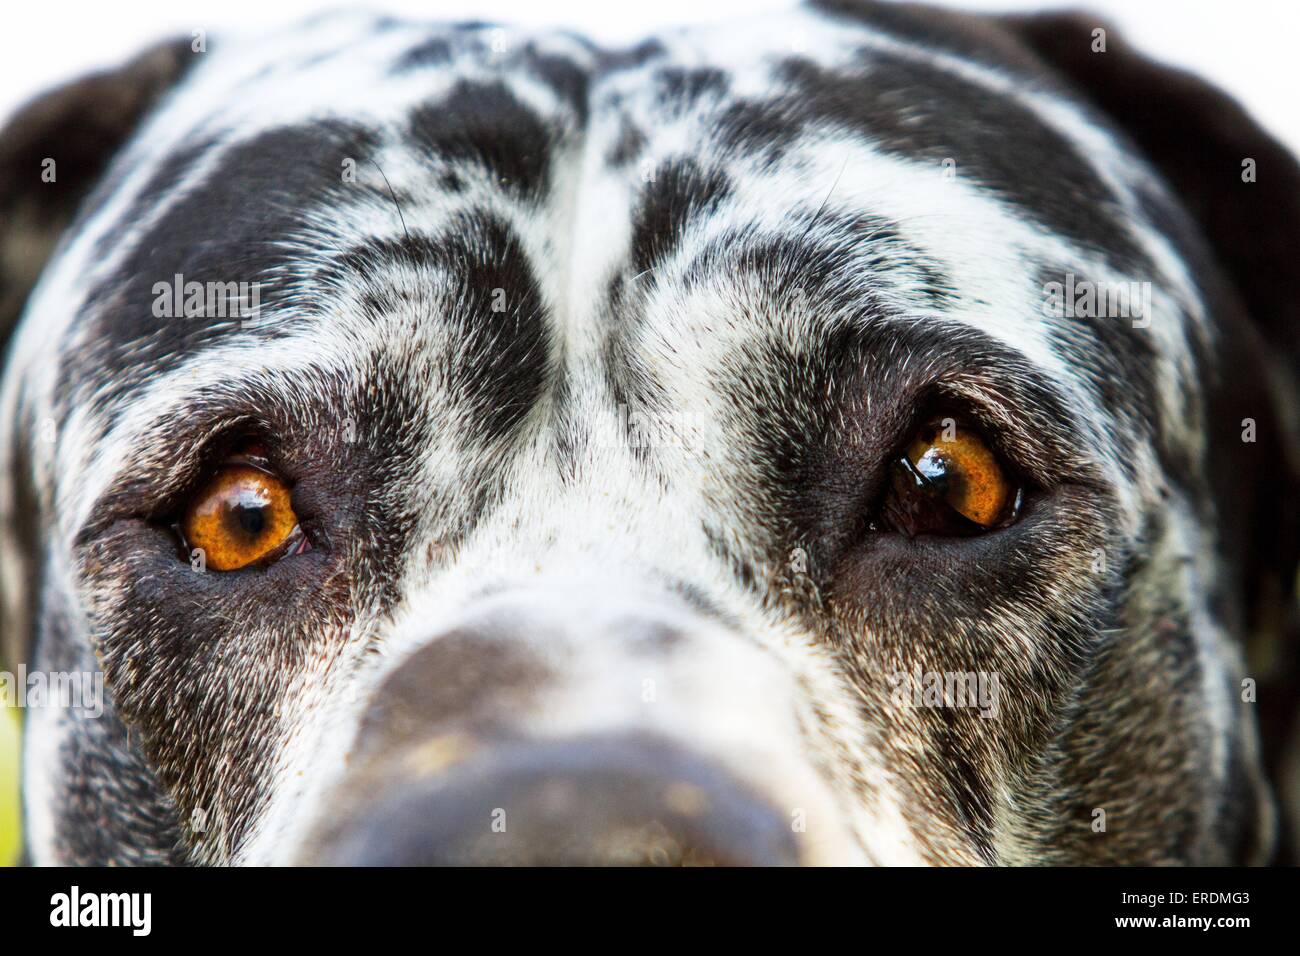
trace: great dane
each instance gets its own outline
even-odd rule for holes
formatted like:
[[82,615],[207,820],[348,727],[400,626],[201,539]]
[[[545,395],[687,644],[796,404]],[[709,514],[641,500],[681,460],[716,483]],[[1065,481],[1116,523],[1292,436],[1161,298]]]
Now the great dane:
[[614,50],[569,32],[334,13],[270,35],[187,37],[35,100],[0,134],[0,325],[13,326],[0,406],[4,663],[11,675],[103,675],[102,714],[54,704],[26,709],[23,778],[27,859],[38,864],[542,863],[893,864],[1257,863],[1284,858],[1286,736],[1295,699],[1296,425],[1300,171],[1292,157],[1221,91],[1139,54],[1104,23],[1083,15],[975,16],[928,8],[830,0],[803,9],[678,30]]

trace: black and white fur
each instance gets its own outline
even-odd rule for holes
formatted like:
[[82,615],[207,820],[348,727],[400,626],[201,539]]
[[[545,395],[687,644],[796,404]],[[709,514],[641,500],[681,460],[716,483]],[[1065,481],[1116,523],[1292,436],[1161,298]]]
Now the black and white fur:
[[[716,764],[790,821],[799,862],[892,864],[1247,863],[1273,858],[1278,824],[1267,778],[1282,752],[1257,732],[1270,676],[1246,669],[1246,635],[1280,642],[1294,631],[1294,472],[1274,408],[1295,369],[1296,164],[1218,92],[1134,55],[1118,36],[1094,55],[1091,18],[970,18],[924,8],[831,2],[782,14],[672,32],[620,51],[569,34],[334,14],[272,36],[161,47],[119,71],[53,94],[17,117],[3,144],[4,308],[15,319],[0,408],[5,661],[44,670],[104,669],[112,706],[98,722],[48,708],[26,713],[23,783],[28,854],[34,863],[279,863],[326,860],[355,821],[383,818],[385,792],[416,779],[436,798],[445,775],[513,748],[627,737],[665,742]],[[908,427],[928,407],[959,407],[993,436],[1033,488],[1019,522],[979,538],[950,540],[867,533],[863,518]],[[228,434],[264,436],[315,549],[267,568],[195,573],[165,525]],[[258,321],[155,318],[153,284],[176,276],[263,284]],[[1151,323],[1046,316],[1042,288],[1067,274],[1103,283],[1151,282]],[[917,671],[998,674],[999,714],[897,705],[889,677]],[[675,442],[629,442],[626,409],[669,423]],[[60,183],[39,182],[44,156],[59,159]],[[1261,702],[1242,702],[1246,677],[1261,680]],[[1241,158],[1258,159],[1258,182],[1241,181]]]

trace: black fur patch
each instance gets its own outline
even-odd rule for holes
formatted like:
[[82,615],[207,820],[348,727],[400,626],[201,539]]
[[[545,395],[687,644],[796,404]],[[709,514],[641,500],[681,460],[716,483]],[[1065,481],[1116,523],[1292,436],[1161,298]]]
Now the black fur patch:
[[554,134],[531,109],[521,103],[503,82],[478,83],[461,80],[445,97],[416,109],[412,114],[407,133],[413,144],[433,158],[477,163],[504,189],[523,198],[538,198],[545,192],[549,180]]
[[572,109],[579,129],[587,125],[589,109],[588,103],[589,77],[587,71],[569,58],[553,54],[545,54],[530,46],[524,53],[523,60],[531,74],[546,84]]
[[631,265],[634,276],[650,270],[672,253],[682,234],[697,217],[708,215],[726,199],[732,188],[726,174],[720,169],[703,167],[690,158],[666,162],[655,170],[650,182],[643,188],[639,205],[633,217],[633,234],[631,246]]
[[506,439],[540,397],[548,377],[550,338],[541,292],[526,255],[510,225],[488,212],[459,215],[444,234],[434,237],[417,234],[386,241],[373,241],[344,252],[318,274],[317,281],[328,287],[349,278],[367,283],[362,298],[371,318],[400,310],[405,302],[390,283],[394,266],[443,274],[452,282],[445,313],[428,320],[449,322],[456,330],[457,354],[437,358],[448,364],[447,377],[453,392],[470,404],[476,437],[487,444]]
[[720,96],[726,93],[729,87],[729,80],[726,73],[716,68],[705,68],[688,69],[677,67],[666,67],[655,73],[655,81],[659,89],[658,99],[673,109],[682,112],[696,109],[703,98]]
[[290,259],[280,244],[301,233],[315,210],[343,187],[340,172],[344,158],[365,162],[376,142],[373,132],[353,124],[324,123],[280,128],[230,148],[217,169],[175,203],[140,236],[116,270],[93,287],[85,303],[90,325],[74,324],[69,334],[89,345],[64,344],[69,356],[62,368],[55,402],[62,422],[79,397],[95,392],[98,402],[113,408],[147,379],[173,370],[210,341],[241,332],[234,321],[201,317],[155,317],[155,284],[182,275],[185,282],[261,282],[262,309],[274,308],[285,290],[279,275]]
[[600,72],[611,73],[634,69],[665,56],[667,51],[661,41],[653,38],[641,42],[633,47],[621,50],[602,52],[599,62]]
[[452,42],[448,37],[435,35],[421,42],[402,55],[394,65],[394,72],[405,72],[409,70],[444,65],[452,60],[454,52]]
[[619,136],[607,154],[606,160],[611,166],[618,167],[624,166],[638,158],[647,141],[645,134],[635,123],[625,117],[621,121]]
[[1114,195],[1071,141],[1039,119],[1032,111],[948,71],[901,56],[877,51],[864,51],[862,74],[831,72],[807,59],[791,58],[782,65],[782,78],[794,88],[783,115],[801,117],[803,122],[827,122],[860,132],[882,148],[904,157],[932,162],[938,179],[946,159],[955,161],[957,175],[987,187],[1048,227],[1105,256],[1121,270],[1150,276],[1154,269],[1128,230],[1127,220]]

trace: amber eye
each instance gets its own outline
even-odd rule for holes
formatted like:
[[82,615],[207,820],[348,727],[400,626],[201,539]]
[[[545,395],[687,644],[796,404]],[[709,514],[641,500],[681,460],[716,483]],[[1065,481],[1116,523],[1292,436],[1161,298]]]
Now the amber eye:
[[929,534],[954,536],[977,534],[1009,523],[1018,515],[1023,490],[1010,479],[998,458],[977,430],[951,418],[933,420],[921,428],[896,463],[881,517],[890,526],[910,536]]
[[258,562],[268,562],[303,547],[305,543],[292,506],[288,487],[274,475],[250,464],[231,464],[219,471],[193,498],[181,517],[180,530],[188,547],[203,549],[207,568],[218,571],[236,570]]

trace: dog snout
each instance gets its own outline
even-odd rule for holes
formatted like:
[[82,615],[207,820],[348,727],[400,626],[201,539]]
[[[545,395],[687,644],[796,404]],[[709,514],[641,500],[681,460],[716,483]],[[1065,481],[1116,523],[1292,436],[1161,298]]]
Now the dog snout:
[[316,846],[309,862],[329,865],[793,865],[800,862],[796,837],[783,814],[722,768],[672,742],[637,735],[550,742],[519,742],[496,746],[442,774],[410,781],[344,820]]
[[342,772],[305,827],[294,858],[311,862],[383,864],[777,864],[827,861],[848,845],[826,782],[808,761],[790,675],[750,637],[671,604],[603,605],[592,599],[545,602],[525,592],[510,595],[458,618],[429,638],[415,615],[408,624],[414,650],[393,659],[365,698]]

